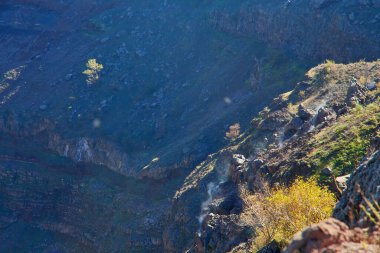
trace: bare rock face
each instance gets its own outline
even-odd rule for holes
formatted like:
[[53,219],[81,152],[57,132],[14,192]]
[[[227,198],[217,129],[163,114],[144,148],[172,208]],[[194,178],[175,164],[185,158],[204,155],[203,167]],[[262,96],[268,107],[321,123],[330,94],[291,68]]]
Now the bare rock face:
[[294,135],[302,126],[304,122],[300,117],[294,117],[285,127],[285,134],[284,132],[285,138],[288,138]]
[[303,231],[295,235],[290,244],[285,251],[285,253],[320,252],[345,252],[349,253],[360,252],[370,252],[374,253],[380,251],[380,247],[377,243],[380,233],[379,228],[370,231],[356,228],[352,230],[344,223],[333,218],[330,219],[315,225],[309,227]]
[[49,137],[49,148],[59,153],[61,156],[68,157],[75,161],[79,162],[83,162],[101,165],[105,165],[112,170],[121,174],[131,176],[135,175],[132,170],[127,168],[128,160],[127,155],[118,148],[113,144],[103,140],[99,139],[81,138],[68,140],[64,140],[58,135],[54,134]]
[[[365,204],[364,203],[362,196],[363,193],[369,200],[373,197],[378,200],[380,196],[380,153],[377,151],[369,160],[360,165],[358,169],[352,173],[350,178],[347,183],[348,186],[346,191],[343,193],[342,197],[335,208],[334,217],[346,222],[350,222],[349,215],[353,207],[357,207],[361,204]],[[362,211],[359,208],[358,212],[352,212],[354,216],[354,222],[358,222],[364,215]],[[358,190],[359,186],[362,193],[362,195]]]
[[242,155],[238,154],[234,154],[233,157],[231,165],[229,169],[229,177],[231,181],[237,184],[238,183],[242,181],[244,177],[244,173],[246,169],[245,166],[247,162],[246,158]]
[[273,131],[278,129],[286,125],[292,118],[291,114],[287,111],[283,110],[279,111],[276,111],[268,116],[260,125],[259,128],[263,130],[269,130]]
[[212,252],[227,252],[232,246],[237,244],[242,241],[246,241],[249,237],[249,233],[245,227],[240,225],[238,216],[234,215],[228,216],[214,215],[210,215],[207,223],[207,227],[205,227],[204,232],[200,237],[196,238],[195,243],[195,252],[199,253]]
[[349,174],[350,175],[346,175],[339,177],[336,178],[336,182],[339,188],[343,190],[347,189],[347,182],[351,175]]
[[346,101],[348,105],[352,106],[356,103],[361,103],[361,104],[365,103],[368,99],[368,88],[359,84],[357,80],[354,78],[351,82],[348,92],[347,97],[347,101]]

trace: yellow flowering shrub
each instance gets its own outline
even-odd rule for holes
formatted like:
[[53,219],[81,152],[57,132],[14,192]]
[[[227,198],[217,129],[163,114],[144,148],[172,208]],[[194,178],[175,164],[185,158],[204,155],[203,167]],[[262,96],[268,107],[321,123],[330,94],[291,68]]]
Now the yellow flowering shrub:
[[297,179],[289,188],[282,186],[270,192],[265,196],[261,198],[255,198],[258,202],[254,204],[257,208],[256,215],[258,215],[259,225],[256,231],[256,238],[254,247],[259,248],[273,240],[282,243],[287,243],[293,236],[297,232],[310,225],[331,217],[336,201],[335,195],[326,188],[319,186],[315,178],[307,180]]
[[87,84],[94,84],[99,78],[99,74],[102,69],[103,69],[103,65],[99,63],[97,63],[96,59],[89,59],[87,63],[86,64],[87,69],[85,71],[81,72],[88,77],[87,78],[86,80]]

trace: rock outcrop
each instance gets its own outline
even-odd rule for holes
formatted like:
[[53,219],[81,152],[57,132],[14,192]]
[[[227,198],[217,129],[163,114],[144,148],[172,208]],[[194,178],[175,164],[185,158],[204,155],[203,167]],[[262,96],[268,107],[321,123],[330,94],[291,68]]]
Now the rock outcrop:
[[292,240],[290,244],[283,253],[313,253],[326,252],[337,253],[341,252],[350,253],[362,252],[375,253],[380,251],[380,246],[378,243],[378,239],[380,235],[380,227],[373,228],[370,230],[366,229],[366,230],[357,228],[355,229],[351,229],[344,223],[331,217],[329,220],[313,225],[296,235]]
[[366,161],[357,168],[352,174],[347,183],[348,186],[346,190],[343,194],[335,209],[334,216],[335,217],[349,224],[363,224],[365,216],[364,212],[358,207],[361,205],[366,206],[363,196],[372,201],[374,200],[379,201],[380,199],[380,153],[377,151]]

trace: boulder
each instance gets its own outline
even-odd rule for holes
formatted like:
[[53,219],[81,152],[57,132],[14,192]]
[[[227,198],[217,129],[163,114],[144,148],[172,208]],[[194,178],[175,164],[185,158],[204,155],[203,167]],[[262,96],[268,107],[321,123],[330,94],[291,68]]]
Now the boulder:
[[246,169],[247,162],[246,158],[242,155],[238,154],[234,154],[232,158],[231,164],[229,168],[229,178],[232,182],[237,183],[241,182],[243,180]]
[[211,213],[222,215],[236,214],[240,213],[243,207],[243,203],[239,196],[235,193],[237,192],[232,192],[232,193],[227,195],[227,196],[221,198],[213,201],[214,202],[210,204],[209,208]]
[[246,161],[246,157],[245,159],[244,155],[238,154],[234,154],[233,157],[232,163],[237,166],[243,165]]
[[307,121],[313,117],[312,113],[301,104],[298,107],[298,115],[303,121]]
[[336,182],[339,188],[343,191],[347,189],[347,182],[351,175],[352,174],[347,174],[349,175],[346,175],[339,177],[336,178]]
[[292,119],[292,115],[287,111],[286,110],[282,110],[280,111],[276,111],[272,112],[262,121],[258,127],[263,130],[268,130],[273,131],[278,130],[283,127]]
[[195,241],[194,249],[196,253],[217,252],[229,252],[232,248],[249,239],[250,232],[244,225],[240,223],[239,217],[237,215],[233,215],[227,216],[214,214],[216,215],[209,215],[205,223],[202,228],[202,232],[197,237]]
[[316,126],[321,124],[322,123],[326,122],[334,118],[335,118],[334,112],[327,108],[323,107],[319,109],[317,114],[315,118],[315,122],[314,122]]
[[295,134],[302,126],[304,122],[300,117],[295,117],[285,126],[285,130],[284,132],[285,138],[289,138]]
[[377,88],[376,83],[377,82],[372,81],[366,84],[366,88],[371,91],[376,89]]
[[353,78],[351,81],[347,94],[347,96],[346,101],[349,106],[355,106],[355,103],[360,103],[362,104],[366,102],[367,101],[368,91],[369,91],[367,87],[359,84],[356,78]]
[[296,234],[291,241],[289,245],[284,252],[285,253],[333,252],[343,252],[347,253],[366,252],[373,253],[380,252],[380,245],[377,243],[380,233],[378,229],[368,232],[367,230],[355,228],[351,230],[346,224],[334,218],[331,218],[327,220],[315,225],[310,226],[303,231]]
[[281,253],[281,249],[279,245],[276,241],[273,241],[271,242],[258,251],[256,252],[259,253]]

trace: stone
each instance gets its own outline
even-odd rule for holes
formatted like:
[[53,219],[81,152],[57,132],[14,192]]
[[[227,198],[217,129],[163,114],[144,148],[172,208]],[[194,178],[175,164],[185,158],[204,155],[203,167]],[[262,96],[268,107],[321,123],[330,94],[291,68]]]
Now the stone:
[[216,215],[212,217],[208,217],[207,222],[202,228],[202,232],[195,241],[194,249],[196,253],[215,252],[229,252],[231,247],[239,245],[240,243],[248,240],[249,236],[244,226],[241,225],[237,215],[231,215],[229,216],[216,214]]
[[355,106],[356,103],[360,103],[362,104],[366,102],[368,94],[368,90],[366,86],[363,86],[359,84],[356,78],[353,78],[351,81],[349,89],[348,89],[346,101],[349,106]]
[[258,251],[256,252],[259,253],[281,253],[281,249],[279,245],[276,241],[273,240],[273,241],[268,244]]
[[306,121],[312,118],[312,113],[308,110],[301,104],[298,107],[298,115],[302,120]]
[[333,175],[333,171],[329,168],[324,168],[322,171],[323,174],[327,176],[329,176]]
[[210,211],[213,213],[221,215],[237,214],[241,212],[243,204],[241,199],[235,194],[230,194],[225,197],[221,199],[217,202],[210,205]]
[[285,129],[284,134],[286,139],[289,138],[295,134],[302,126],[304,122],[300,117],[294,117],[285,127]]
[[233,163],[236,165],[243,165],[246,161],[246,157],[245,159],[244,155],[238,154],[234,154],[233,157]]
[[380,251],[380,245],[376,244],[379,234],[378,230],[368,233],[368,230],[356,228],[351,230],[345,223],[333,218],[330,218],[318,224],[312,225],[295,235],[288,246],[283,253],[297,253],[320,252],[343,252],[347,253],[366,252],[375,253]]
[[285,110],[280,110],[282,111],[273,111],[275,112],[269,114],[259,125],[258,128],[264,130],[269,130],[271,131],[278,130],[286,125],[291,119],[292,121],[292,116],[289,112]]
[[336,181],[338,186],[341,190],[345,190],[347,187],[347,182],[351,175],[352,174],[348,174],[348,175],[341,176],[336,178]]
[[320,124],[330,120],[334,117],[334,113],[330,110],[324,107],[323,107],[319,109],[315,119],[315,126],[320,125]]
[[366,88],[371,91],[376,89],[377,87],[376,88],[376,84],[373,80],[372,82],[370,82],[366,84]]
[[294,118],[289,122],[288,127],[290,127],[292,129],[298,129],[303,125],[303,121],[300,117],[296,117]]
[[343,106],[345,107],[340,108],[337,113],[338,115],[342,115],[347,113],[349,111],[349,107],[347,106]]

